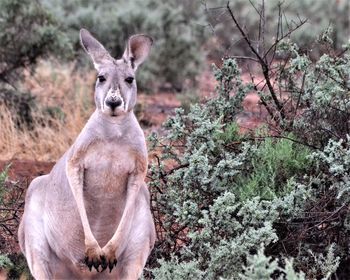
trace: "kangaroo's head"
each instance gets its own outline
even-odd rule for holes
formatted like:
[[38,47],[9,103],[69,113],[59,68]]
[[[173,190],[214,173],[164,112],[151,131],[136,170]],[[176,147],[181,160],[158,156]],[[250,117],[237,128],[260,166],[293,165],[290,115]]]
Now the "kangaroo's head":
[[132,110],[136,103],[137,89],[135,78],[135,73],[139,65],[145,60],[149,53],[152,44],[152,40],[149,36],[143,35],[135,35],[130,37],[123,55],[121,59],[114,59],[103,46],[100,42],[95,39],[87,30],[81,29],[80,34],[81,44],[85,50],[90,56],[98,73],[95,89],[95,101],[97,109],[105,115],[112,118],[116,118],[124,115]]

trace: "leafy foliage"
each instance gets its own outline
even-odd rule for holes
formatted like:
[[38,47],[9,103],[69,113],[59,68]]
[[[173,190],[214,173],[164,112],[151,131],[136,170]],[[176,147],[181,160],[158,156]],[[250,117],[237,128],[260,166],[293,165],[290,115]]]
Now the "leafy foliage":
[[138,83],[144,89],[151,90],[153,85],[162,86],[166,83],[179,90],[183,89],[198,73],[204,55],[200,46],[203,41],[204,30],[197,24],[202,20],[198,9],[199,5],[195,3],[191,4],[181,0],[173,1],[142,0],[128,1],[91,1],[87,2],[80,0],[64,3],[54,0],[43,0],[44,5],[55,15],[65,31],[74,43],[76,51],[80,51],[78,33],[80,28],[84,27],[90,30],[111,52],[114,57],[121,57],[125,47],[125,43],[129,36],[136,33],[146,33],[155,38],[155,45],[147,62],[139,74]]
[[[239,134],[234,118],[242,109],[242,101],[246,93],[252,89],[251,85],[242,83],[237,63],[231,58],[224,60],[221,68],[214,67],[214,74],[218,82],[217,95],[205,103],[192,105],[187,113],[180,108],[165,124],[166,134],[162,139],[155,135],[150,136],[151,149],[155,149],[155,157],[150,172],[154,211],[158,227],[159,240],[155,255],[163,259],[154,271],[155,275],[168,275],[164,279],[180,274],[184,265],[189,264],[193,273],[203,273],[207,279],[236,279],[240,277],[251,279],[301,279],[320,278],[329,279],[347,261],[348,229],[347,223],[349,199],[349,137],[337,139],[328,134],[328,144],[316,151],[311,144],[318,140],[316,134],[311,134],[307,139],[301,136],[298,129],[292,130],[296,134],[289,134],[290,126],[280,125],[286,131],[274,137],[261,137],[261,132],[251,136]],[[291,121],[308,123],[303,113]],[[292,80],[297,81],[300,68],[294,72],[289,72]],[[328,84],[320,83],[320,90],[327,92]],[[265,244],[265,254],[259,249],[261,242]],[[319,101],[309,98],[310,106]],[[294,115],[285,114],[285,122]],[[335,67],[331,62],[325,72]],[[290,63],[291,70],[297,63]],[[302,64],[310,68],[311,63]]]
[[17,126],[20,130],[25,127],[32,128],[33,124],[33,112],[37,107],[37,103],[35,98],[32,94],[28,93],[22,93],[12,89],[7,89],[5,88],[0,91],[0,103],[3,103],[9,110],[14,117]]
[[174,257],[174,261],[170,263],[162,260],[160,260],[161,266],[159,269],[154,270],[154,275],[155,279],[174,280],[179,280],[192,278],[193,279],[201,279],[204,275],[198,268],[198,263],[194,261],[190,262],[183,263],[179,263],[177,259],[175,258]]
[[20,68],[33,66],[39,58],[54,52],[54,53],[68,55],[71,49],[70,44],[66,36],[58,30],[57,24],[50,14],[42,7],[38,1],[20,0],[2,0],[0,3],[0,60],[1,64],[0,69],[0,82],[4,83],[13,83],[17,78]]
[[[205,272],[207,279],[212,279],[237,277],[242,270],[247,252],[258,250],[261,243],[272,244],[278,240],[273,224],[280,216],[282,209],[297,209],[293,197],[297,197],[306,192],[306,187],[291,193],[291,189],[278,190],[282,182],[286,183],[286,179],[273,180],[282,174],[288,178],[297,170],[303,170],[307,165],[308,150],[301,148],[296,150],[292,141],[283,139],[276,141],[274,150],[272,140],[265,140],[260,146],[239,136],[234,120],[236,115],[240,111],[243,98],[251,87],[242,83],[239,70],[234,60],[230,59],[224,61],[222,68],[215,68],[215,76],[219,83],[217,89],[218,95],[204,104],[194,104],[186,115],[180,108],[174,117],[170,118],[165,125],[168,132],[165,139],[160,139],[154,135],[150,139],[153,145],[161,148],[161,157],[151,166],[151,185],[159,190],[156,199],[159,204],[157,208],[163,220],[162,225],[164,229],[162,243],[158,246],[163,249],[159,254],[165,256],[164,251],[176,251],[179,258],[172,259],[168,265],[173,266],[179,261],[198,261],[198,271]],[[245,189],[245,182],[254,180],[267,170],[276,188],[272,187],[270,178],[264,182],[271,193],[269,197],[272,201],[264,200]],[[266,169],[256,170],[261,160]],[[169,170],[165,169],[171,162],[174,167]],[[178,245],[180,240],[186,244],[184,248]],[[288,158],[279,170],[278,165]],[[256,187],[261,186],[261,181],[257,180]],[[254,170],[250,177],[249,167]],[[287,195],[282,198],[278,198],[283,194]],[[236,95],[230,94],[232,89]]]
[[13,265],[11,261],[8,257],[7,255],[0,254],[0,269],[6,269],[12,267]]
[[257,195],[264,199],[269,199],[286,194],[290,191],[292,187],[290,183],[295,177],[302,176],[305,171],[310,168],[309,149],[293,142],[293,137],[276,141],[277,140],[271,138],[267,138],[251,148],[250,152],[247,156],[247,163],[245,167],[245,170],[242,175],[238,176],[237,188],[240,193],[240,197],[248,199]]
[[264,252],[264,248],[262,245],[256,254],[247,256],[247,265],[244,269],[244,273],[240,275],[241,279],[249,280],[252,279],[260,280],[261,279],[272,279],[272,276],[278,272],[283,272],[278,279],[295,280],[304,280],[305,276],[303,272],[296,272],[293,267],[293,260],[286,259],[284,260],[285,264],[284,268],[279,266],[276,260],[272,260],[272,258],[265,256]]
[[24,68],[33,69],[39,59],[46,57],[53,53],[58,56],[67,57],[72,54],[72,48],[67,36],[60,31],[56,22],[50,13],[43,8],[38,1],[20,0],[2,0],[0,3],[0,105],[4,105],[13,115],[18,129],[22,129],[26,127],[33,128],[33,112],[36,108],[36,101],[32,94],[25,92],[17,88],[19,80],[21,80]]

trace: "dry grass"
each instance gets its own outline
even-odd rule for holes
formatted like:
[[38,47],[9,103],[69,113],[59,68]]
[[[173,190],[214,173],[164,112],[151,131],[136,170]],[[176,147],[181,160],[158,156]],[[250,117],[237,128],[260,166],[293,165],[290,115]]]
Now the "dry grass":
[[[35,74],[25,73],[25,78],[21,86],[21,90],[25,91],[29,91],[37,98],[38,108],[34,114],[34,129],[17,130],[15,118],[4,105],[0,105],[0,159],[5,160],[16,158],[49,161],[56,161],[70,146],[84,125],[94,109],[93,96],[93,86],[95,79],[95,73],[92,71],[81,73],[74,71],[74,64],[60,64],[54,61],[42,61],[37,68]],[[53,108],[56,113],[56,118],[47,113],[47,108]]]

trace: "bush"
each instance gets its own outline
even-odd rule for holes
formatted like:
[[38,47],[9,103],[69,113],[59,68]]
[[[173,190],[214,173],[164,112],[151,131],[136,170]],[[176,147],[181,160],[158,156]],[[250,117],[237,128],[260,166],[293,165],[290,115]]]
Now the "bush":
[[0,3],[0,60],[1,64],[0,71],[0,82],[14,84],[20,74],[20,70],[26,67],[32,67],[37,62],[38,58],[48,55],[50,53],[61,54],[64,56],[69,54],[71,50],[69,40],[63,33],[58,30],[57,24],[50,14],[42,7],[38,1],[23,0],[2,0]]
[[[8,108],[10,112],[14,117],[15,124],[18,129],[26,129],[24,128],[33,129],[33,111],[37,110],[37,105],[36,101],[35,96],[29,93],[20,93],[14,90],[10,89],[2,89],[0,92],[0,103]],[[2,121],[8,121],[3,119]]]
[[[202,104],[194,104],[186,114],[181,108],[165,123],[166,135],[160,139],[156,134],[150,137],[151,148],[155,150],[155,157],[150,169],[150,174],[154,214],[157,224],[159,240],[155,250],[155,257],[160,259],[153,273],[160,279],[179,278],[185,267],[191,274],[205,275],[205,279],[268,279],[272,278],[289,279],[328,279],[333,275],[347,275],[348,240],[349,190],[348,184],[350,168],[348,140],[329,140],[324,148],[314,148],[302,137],[288,133],[290,127],[281,125],[282,133],[273,137],[262,137],[261,132],[251,135],[240,135],[234,118],[242,109],[242,101],[245,95],[253,87],[242,83],[238,67],[234,60],[226,59],[221,69],[215,67],[214,73],[218,82],[217,96]],[[260,251],[261,243],[265,243],[264,254]],[[315,142],[314,133],[309,136]],[[318,102],[310,97],[309,102]],[[331,63],[327,69],[333,69]]]
[[[1,108],[5,107],[13,116],[16,129],[33,129],[33,113],[36,109],[36,101],[34,96],[29,92],[25,92],[18,88],[18,83],[23,77],[23,69],[26,68],[32,70],[36,64],[39,58],[46,57],[53,52],[56,56],[67,57],[72,53],[72,49],[69,40],[63,33],[59,31],[57,24],[51,15],[42,7],[38,1],[20,0],[2,0],[0,3],[0,104]],[[3,122],[9,121],[1,117]]]
[[310,167],[310,161],[309,156],[311,150],[306,147],[293,142],[293,135],[284,139],[278,139],[266,138],[256,145],[252,147],[247,157],[247,162],[241,175],[238,175],[237,181],[237,186],[239,194],[242,199],[248,199],[258,195],[263,199],[271,199],[282,196],[290,192],[292,187],[290,182],[297,178],[299,179]]
[[[251,75],[255,93],[259,95],[261,103],[270,117],[269,122],[270,128],[280,135],[286,132],[291,132],[297,137],[298,141],[312,148],[323,149],[331,138],[344,139],[350,132],[350,128],[347,121],[349,117],[349,77],[350,73],[349,44],[343,45],[341,49],[335,49],[333,40],[335,32],[331,27],[326,28],[313,44],[311,49],[319,48],[320,54],[315,60],[310,52],[305,51],[291,40],[295,31],[303,28],[304,21],[282,21],[281,15],[287,12],[280,8],[276,27],[279,31],[272,41],[265,33],[268,29],[263,23],[269,24],[269,17],[265,14],[266,10],[261,9],[259,17],[261,34],[259,41],[255,42],[238,19],[239,14],[232,10],[231,6],[227,6],[225,11],[231,19],[233,24],[239,32],[242,40],[247,45],[246,49],[249,53],[248,58],[253,63]],[[263,77],[262,82],[254,77]],[[263,42],[267,43],[265,48]]]
[[13,264],[10,259],[9,259],[7,255],[1,254],[0,255],[0,269],[8,269],[12,267],[13,265]]
[[[298,55],[294,58],[289,60],[290,66],[285,69],[281,74],[295,77],[295,79],[285,78],[288,90],[295,100],[299,100],[299,104],[300,116],[293,121],[294,130],[300,138],[312,145],[323,148],[327,144],[330,139],[345,139],[350,133],[350,128],[348,121],[350,114],[349,80],[350,74],[350,54],[349,56],[350,45],[344,46],[343,55],[337,56],[335,51],[331,48],[318,59],[315,64],[311,64],[307,57]],[[321,35],[322,44],[329,47],[332,42],[330,36],[332,33],[329,29]],[[303,133],[308,130],[307,134]],[[297,66],[298,64],[303,66]]]
[[[204,29],[199,27],[198,23],[201,19],[198,12],[199,5],[190,5],[181,0],[160,2],[155,0],[119,1],[92,1],[88,3],[84,1],[67,2],[62,5],[61,1],[43,0],[43,2],[61,23],[62,27],[74,43],[76,52],[81,50],[78,34],[80,28],[84,27],[90,30],[106,47],[114,57],[121,57],[125,47],[125,43],[129,36],[136,33],[146,33],[155,39],[155,44],[147,63],[139,74],[138,82],[142,89],[153,90],[154,86],[163,86],[166,82],[174,88],[180,90],[184,88],[188,82],[193,82],[200,69],[201,61],[204,57],[201,45]],[[185,8],[192,8],[189,15]]]
[[284,259],[285,267],[281,267],[276,260],[274,260],[270,257],[266,257],[264,253],[264,248],[262,245],[257,254],[249,255],[247,258],[247,266],[244,267],[244,273],[240,275],[240,279],[245,280],[252,280],[271,279],[274,274],[275,276],[277,272],[280,272],[281,274],[279,279],[294,280],[304,280],[306,275],[302,272],[296,272],[293,267],[293,260]]
[[[267,157],[265,149],[271,145],[268,140],[260,148],[254,147],[254,142],[239,140],[237,128],[233,123],[236,114],[240,112],[242,99],[250,88],[242,83],[239,70],[234,60],[228,58],[221,69],[215,68],[215,75],[219,83],[217,88],[218,96],[204,104],[193,105],[187,114],[182,110],[178,110],[175,116],[169,119],[165,126],[168,132],[166,139],[160,139],[154,135],[150,139],[154,146],[161,146],[161,157],[151,167],[151,186],[159,191],[153,194],[156,203],[155,208],[159,213],[163,229],[158,254],[166,258],[171,258],[166,252],[175,251],[177,257],[154,271],[158,273],[168,267],[176,266],[177,262],[197,261],[198,273],[205,273],[207,279],[212,279],[238,277],[242,270],[247,252],[257,250],[262,242],[270,245],[278,240],[273,224],[278,219],[281,205],[286,208],[295,208],[292,198],[306,191],[302,189],[272,201],[262,200],[257,196],[250,195],[251,200],[247,201],[245,196],[237,195],[237,183],[242,181],[247,161],[251,160],[248,156],[253,149],[257,155]],[[278,161],[278,154],[271,154],[271,162]],[[177,269],[172,270],[174,275],[181,270],[180,264]],[[235,96],[230,95],[231,90],[236,92]],[[282,143],[283,148],[288,145]],[[174,167],[169,170],[169,165]],[[285,156],[291,156],[287,152]]]

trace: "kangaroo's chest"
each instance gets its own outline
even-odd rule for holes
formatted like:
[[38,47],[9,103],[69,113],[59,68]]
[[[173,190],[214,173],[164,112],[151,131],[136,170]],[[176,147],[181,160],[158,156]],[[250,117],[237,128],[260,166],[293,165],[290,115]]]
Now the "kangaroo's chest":
[[134,164],[133,160],[130,155],[128,148],[123,145],[117,145],[101,143],[101,144],[95,146],[89,150],[84,159],[84,192],[88,197],[114,199],[125,197],[127,182],[130,174],[133,168]]

